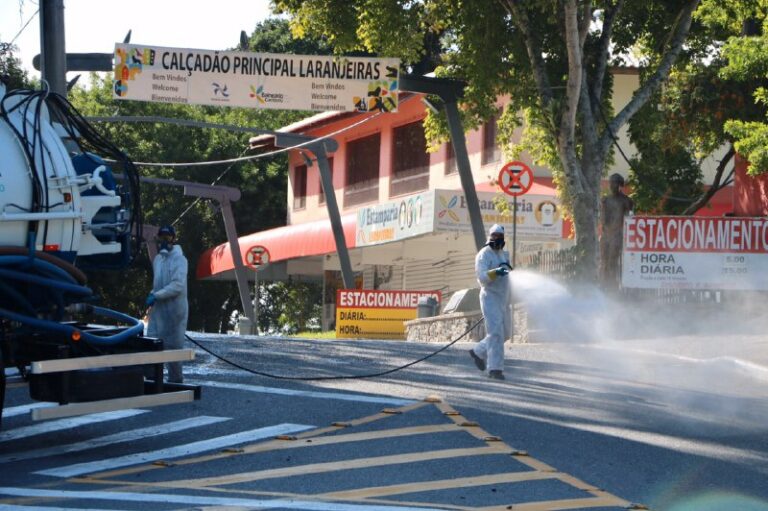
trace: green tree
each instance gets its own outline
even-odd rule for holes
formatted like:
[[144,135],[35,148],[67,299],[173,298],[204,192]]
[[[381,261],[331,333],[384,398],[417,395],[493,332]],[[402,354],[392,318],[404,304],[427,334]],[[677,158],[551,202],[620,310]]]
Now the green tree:
[[[468,81],[464,99],[469,128],[494,114],[496,97],[507,93],[511,99],[502,119],[502,141],[508,142],[512,127],[525,123],[526,131],[522,145],[538,163],[552,168],[564,202],[570,206],[574,221],[583,278],[596,280],[598,249],[597,229],[601,178],[610,159],[614,135],[634,116],[668,76],[686,41],[699,0],[651,0],[646,2],[566,0],[500,0],[496,2],[463,2],[456,0],[426,0],[422,2],[371,2],[364,0],[276,0],[277,9],[290,13],[295,35],[324,35],[337,53],[364,50],[401,58],[406,64],[418,62],[424,55],[425,33],[442,34],[443,63],[436,70],[437,75],[458,77]],[[614,114],[609,107],[611,88],[609,66],[620,65],[631,51],[640,49],[644,57],[640,65],[646,70],[643,83],[626,106]]]
[[290,279],[286,282],[280,282],[268,283],[262,286],[260,291],[259,312],[258,322],[260,331],[271,333],[290,334],[302,331],[319,329],[322,310],[322,287],[318,282],[295,281]]
[[754,103],[759,106],[763,113],[762,120],[744,120],[737,118],[730,118],[725,125],[725,131],[735,139],[734,145],[739,154],[743,155],[750,163],[748,174],[757,175],[768,172],[768,90],[765,85],[768,78],[768,18],[768,0],[758,0],[750,5],[754,10],[743,12],[741,21],[751,24],[754,28],[749,35],[730,37],[722,51],[728,63],[721,71],[722,78],[733,80],[743,84],[757,83],[753,90]]
[[[765,120],[766,105],[751,99],[766,78],[765,72],[731,73],[733,66],[740,66],[744,60],[730,56],[730,47],[756,42],[759,38],[744,36],[746,22],[764,22],[766,9],[751,1],[739,1],[724,3],[705,0],[695,15],[701,26],[699,44],[690,44],[683,56],[682,63],[673,70],[667,83],[630,122],[630,137],[642,156],[633,161],[631,177],[635,202],[640,210],[668,213],[692,214],[706,205],[716,192],[732,182],[732,174],[725,174],[735,155],[736,131],[728,130],[727,126],[749,127],[748,135],[758,134],[760,129],[752,129]],[[712,183],[703,183],[701,161],[722,148],[727,148],[719,161]]]
[[0,42],[0,78],[9,90],[29,87],[30,83],[27,73],[23,68],[19,59],[14,56],[14,52],[16,51],[16,47],[9,43],[4,42]]

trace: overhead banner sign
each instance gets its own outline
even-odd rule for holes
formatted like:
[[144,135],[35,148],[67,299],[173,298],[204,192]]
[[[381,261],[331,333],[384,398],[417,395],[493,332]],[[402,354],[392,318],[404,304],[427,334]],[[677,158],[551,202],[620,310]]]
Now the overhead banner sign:
[[[517,198],[517,236],[541,239],[562,239],[562,211],[558,199],[553,196],[527,194]],[[465,197],[461,192],[441,190],[436,190],[435,230],[472,232],[471,223]],[[494,201],[499,194],[491,192],[477,192],[483,222],[487,228],[494,224],[503,225],[508,232],[512,232],[514,200],[511,198],[507,199],[509,210],[508,214],[499,212]]]
[[440,303],[441,295],[440,291],[394,291],[380,290],[340,289],[337,292],[336,309],[336,338],[401,339],[405,339],[405,321],[416,319],[419,297],[433,297]]
[[622,286],[632,288],[658,288],[733,290],[768,290],[768,220],[761,218],[711,217],[655,217],[634,216],[624,218],[624,243],[622,259]]
[[115,68],[113,97],[120,99],[169,103],[295,110],[329,111],[397,112],[399,83],[399,59],[388,58],[340,57],[184,49],[125,44],[116,44],[114,58]]

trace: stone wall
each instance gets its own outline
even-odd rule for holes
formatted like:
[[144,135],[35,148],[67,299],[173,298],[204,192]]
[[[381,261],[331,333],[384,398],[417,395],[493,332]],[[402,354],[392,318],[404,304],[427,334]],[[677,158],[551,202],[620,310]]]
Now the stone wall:
[[[470,312],[457,312],[436,316],[405,321],[406,341],[431,342],[444,344],[453,341],[467,332],[468,328],[474,328],[458,342],[477,342],[485,336],[485,328],[480,310]],[[516,304],[514,311],[514,320],[513,343],[528,343],[527,315],[524,307],[520,304]]]

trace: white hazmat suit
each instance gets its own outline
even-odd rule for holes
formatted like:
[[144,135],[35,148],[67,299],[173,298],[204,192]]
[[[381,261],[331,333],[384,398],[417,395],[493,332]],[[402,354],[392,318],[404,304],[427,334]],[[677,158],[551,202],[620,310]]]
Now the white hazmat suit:
[[[178,349],[182,348],[186,331],[188,316],[187,285],[188,262],[184,255],[180,246],[175,245],[169,250],[161,250],[155,257],[153,261],[153,285],[152,294],[156,297],[150,313],[147,335],[164,340],[164,349]],[[183,383],[182,362],[170,362],[168,366],[168,382]]]
[[487,334],[473,349],[476,356],[484,360],[489,371],[502,371],[504,360],[504,343],[512,334],[512,321],[510,307],[511,297],[510,279],[506,276],[497,277],[493,280],[488,274],[489,270],[505,265],[509,265],[509,254],[501,249],[495,250],[489,246],[485,246],[477,254],[475,260],[476,277],[481,287],[479,298]]

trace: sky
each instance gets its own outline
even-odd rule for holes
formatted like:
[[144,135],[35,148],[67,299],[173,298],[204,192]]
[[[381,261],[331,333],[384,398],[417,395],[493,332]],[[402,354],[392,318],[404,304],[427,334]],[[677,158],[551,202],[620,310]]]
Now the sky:
[[[200,3],[186,0],[89,0],[63,0],[65,11],[65,42],[67,53],[113,53],[115,42],[122,42],[129,29],[133,31],[130,43],[181,48],[216,50],[232,49],[238,45],[240,31],[244,30],[250,34],[258,23],[270,16],[269,0],[220,0],[210,3]],[[18,49],[16,54],[31,77],[39,78],[40,74],[32,67],[32,58],[40,52],[40,16],[35,14],[39,5],[39,0],[0,0],[0,41],[8,42],[21,32],[14,42]],[[77,73],[68,73],[69,80]],[[21,31],[29,19],[33,20]]]

